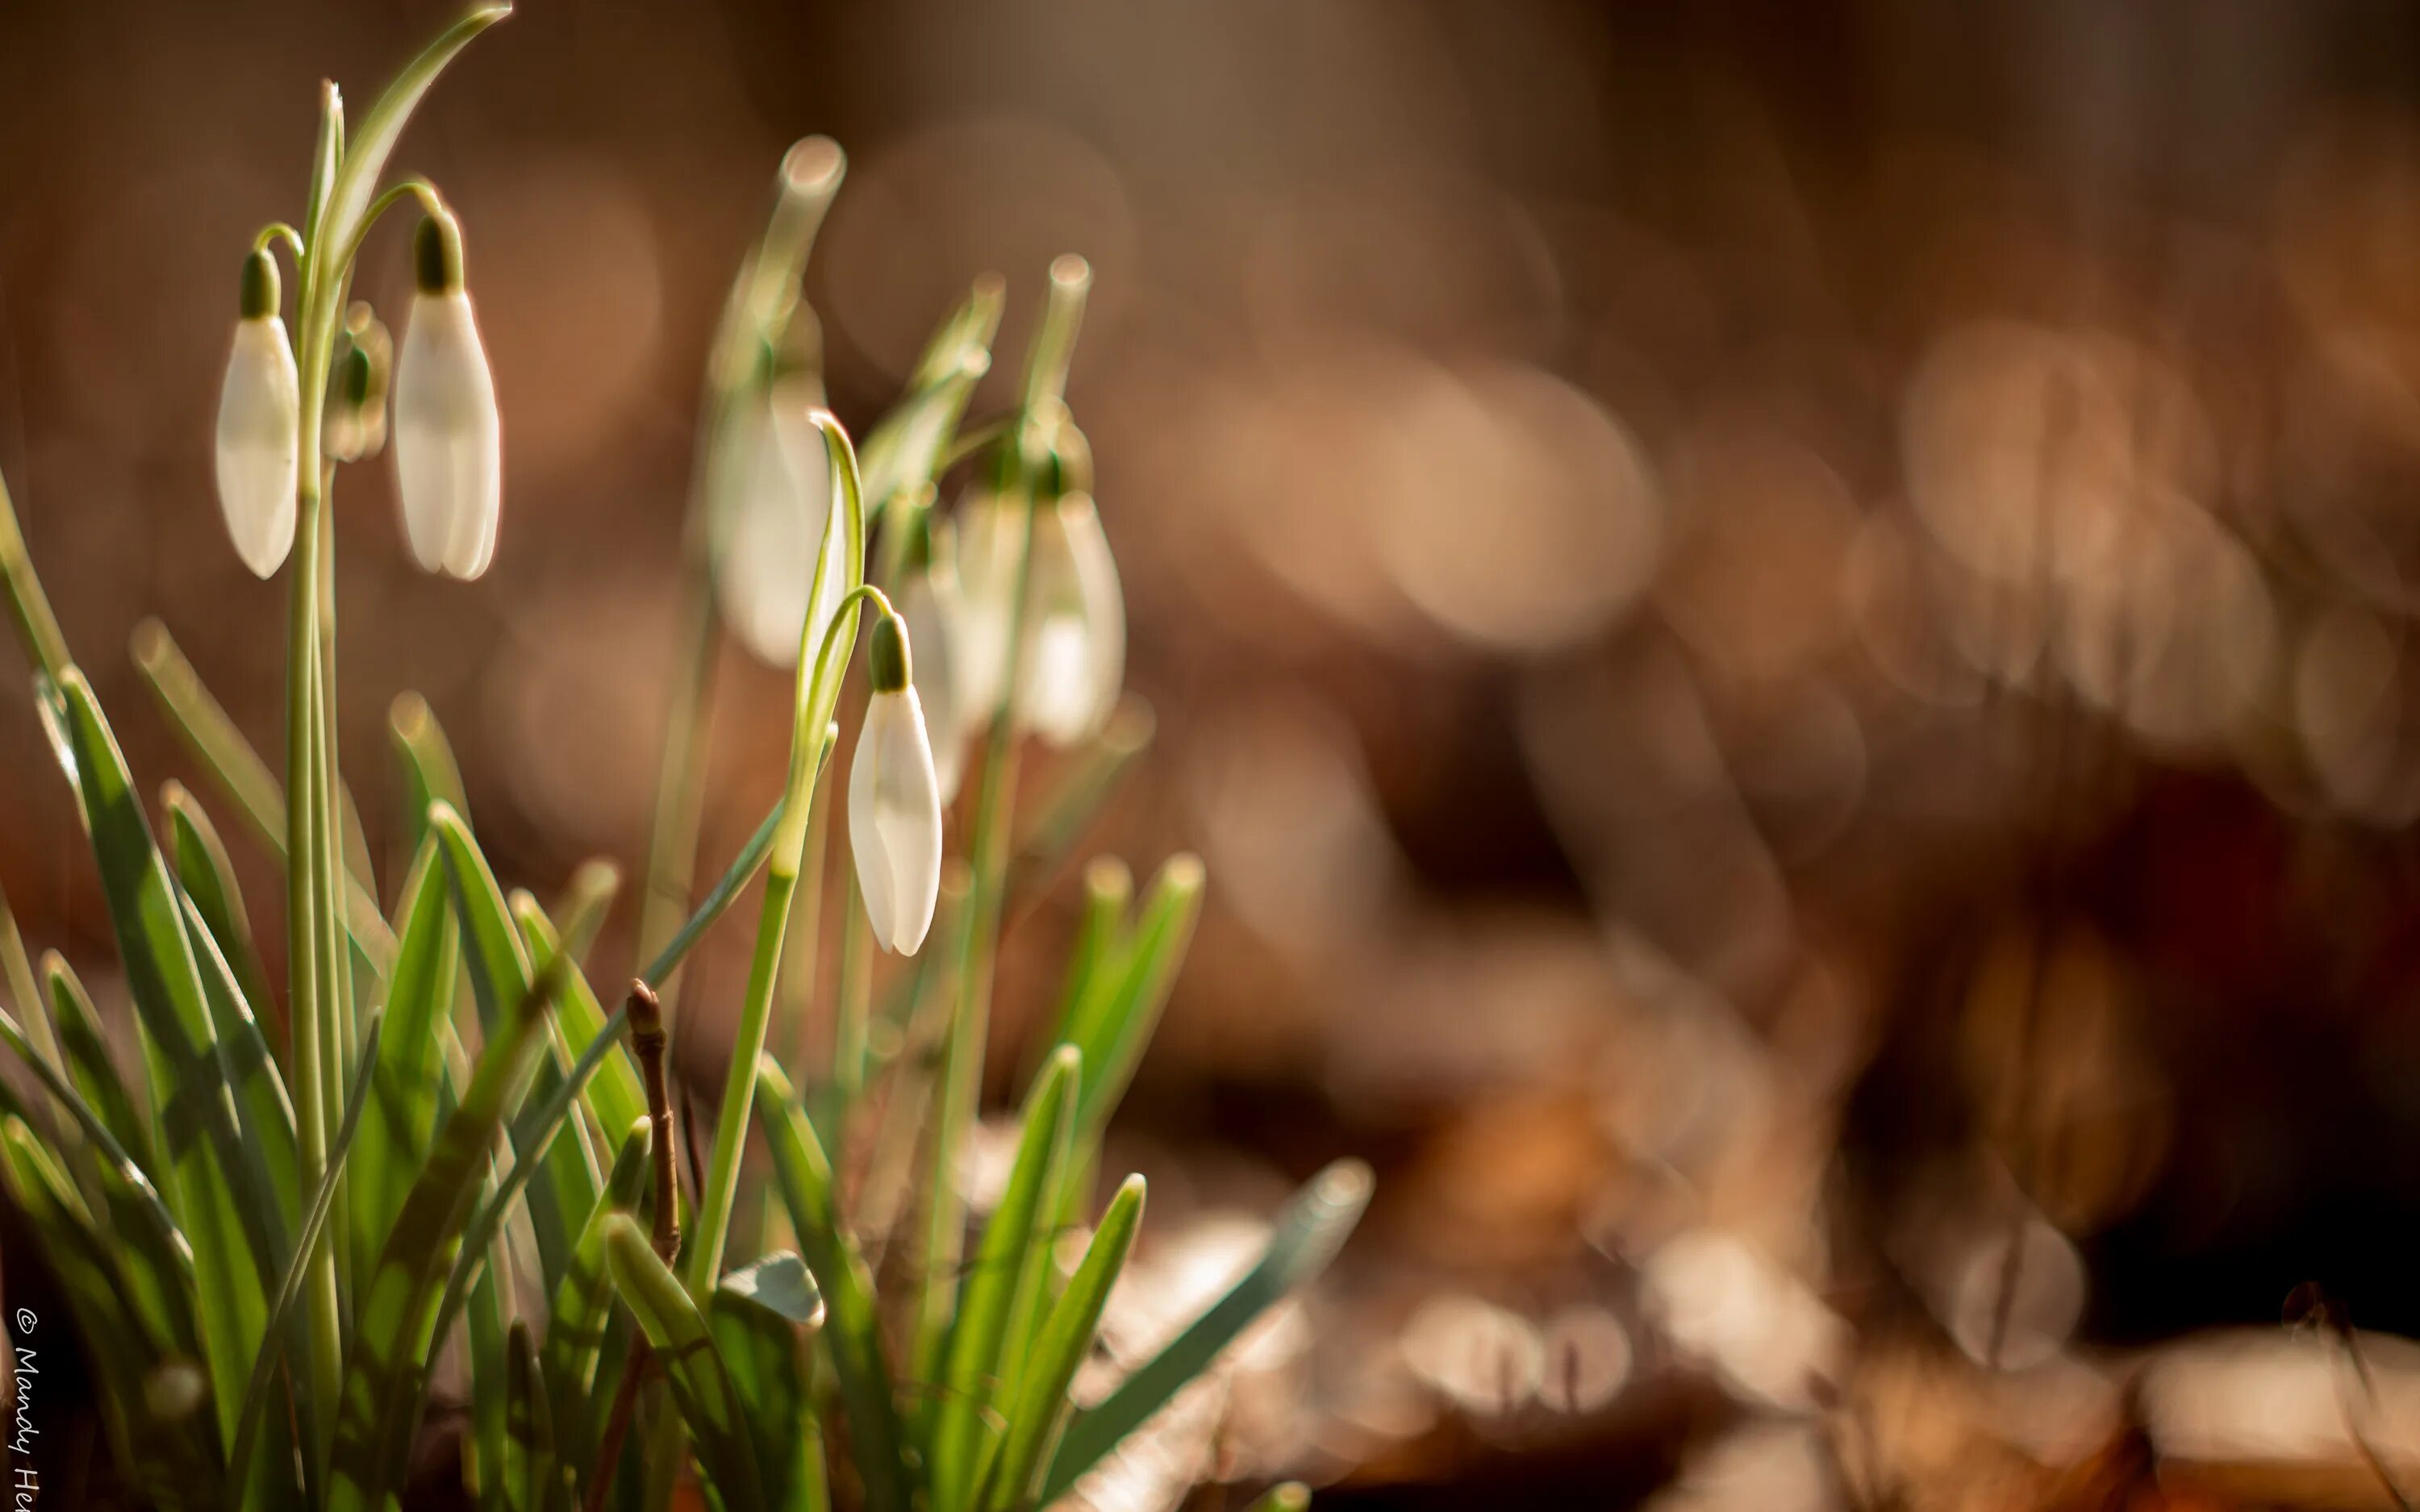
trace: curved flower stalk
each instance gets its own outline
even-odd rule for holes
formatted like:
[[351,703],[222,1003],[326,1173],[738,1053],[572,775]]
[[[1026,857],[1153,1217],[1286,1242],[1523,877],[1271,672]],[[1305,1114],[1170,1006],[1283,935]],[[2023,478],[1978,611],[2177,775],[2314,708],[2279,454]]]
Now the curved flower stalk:
[[938,899],[942,845],[941,801],[923,711],[912,682],[910,639],[900,616],[886,609],[872,627],[869,651],[872,691],[852,765],[848,799],[849,837],[868,920],[883,949],[906,955],[917,952],[928,933]]
[[779,669],[796,666],[802,643],[817,643],[843,591],[835,580],[826,586],[809,617],[816,563],[839,524],[831,507],[831,473],[822,440],[809,415],[815,384],[802,374],[780,378],[736,414],[719,461],[716,486],[719,529],[712,564],[717,601],[726,625],[752,655]]
[[239,556],[255,575],[265,579],[273,575],[290,551],[295,532],[300,459],[301,393],[297,364],[279,309],[281,283],[272,253],[262,247],[246,256],[241,276],[240,311],[223,383],[216,430],[215,477],[222,509]]
[[400,503],[410,547],[422,568],[469,581],[482,576],[494,557],[501,506],[501,425],[491,374],[464,283],[459,229],[452,215],[440,211],[424,219],[415,236],[414,258],[417,290],[396,365],[395,446]]

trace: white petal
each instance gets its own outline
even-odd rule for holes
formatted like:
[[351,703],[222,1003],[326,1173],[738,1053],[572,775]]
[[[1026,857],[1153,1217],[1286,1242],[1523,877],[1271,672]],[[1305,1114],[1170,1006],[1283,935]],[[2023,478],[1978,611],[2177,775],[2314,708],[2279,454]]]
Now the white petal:
[[944,807],[954,799],[963,776],[967,742],[958,713],[957,629],[954,623],[958,611],[955,579],[945,562],[937,560],[930,569],[912,578],[900,595],[899,611],[908,632],[913,684],[927,717],[928,733],[936,733],[933,754],[939,801]]
[[942,835],[939,791],[922,710],[913,686],[896,694],[877,694],[870,700],[851,769],[848,800],[849,836],[861,889],[875,935],[886,949],[913,954],[928,933],[938,898]]
[[466,292],[417,295],[396,366],[394,445],[407,539],[420,566],[467,579],[482,575],[493,557],[501,505],[501,426],[491,374]]
[[[713,489],[721,534],[714,563],[719,605],[727,626],[752,654],[777,668],[794,667],[798,658],[818,550],[838,533],[831,520],[830,463],[820,434],[807,419],[803,394],[781,388],[737,417]],[[836,559],[817,617],[817,637],[844,591]]]
[[957,719],[961,733],[969,739],[983,733],[997,714],[1005,691],[1008,624],[1017,568],[1018,532],[1012,508],[990,495],[970,499],[960,511],[957,564],[960,594]]
[[239,321],[225,377],[216,431],[216,480],[223,513],[239,556],[256,575],[266,579],[275,572],[289,551],[296,526],[299,457],[299,378],[282,320],[273,316]]
[[1035,514],[1028,639],[1019,703],[1019,723],[1061,748],[1079,743],[1097,732],[1113,708],[1122,682],[1125,655],[1125,621],[1122,593],[1111,555],[1090,499],[1073,495]]

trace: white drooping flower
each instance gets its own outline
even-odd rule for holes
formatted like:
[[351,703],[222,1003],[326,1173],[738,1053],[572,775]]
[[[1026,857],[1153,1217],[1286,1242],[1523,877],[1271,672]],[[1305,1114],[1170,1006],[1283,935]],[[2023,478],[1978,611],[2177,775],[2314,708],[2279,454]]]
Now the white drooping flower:
[[760,396],[743,402],[720,450],[709,486],[719,525],[713,560],[717,600],[725,624],[751,653],[776,668],[795,667],[799,656],[819,554],[829,549],[831,563],[814,617],[816,642],[846,591],[840,565],[845,524],[833,507],[830,461],[822,434],[811,420],[812,387],[803,378],[775,380]]
[[421,567],[468,580],[485,573],[495,550],[501,505],[501,425],[491,373],[463,282],[458,230],[449,216],[423,221],[414,242],[417,288],[395,372],[394,450],[407,539]]
[[1121,583],[1092,498],[1073,492],[1036,511],[1026,617],[1028,639],[1017,702],[1019,723],[1050,744],[1064,748],[1090,738],[1108,719],[1119,696],[1125,665],[1125,625]]
[[263,249],[247,257],[242,274],[240,314],[225,376],[216,429],[215,470],[220,503],[232,540],[244,565],[263,579],[271,577],[288,554],[296,529],[299,468],[300,386],[296,362],[279,313],[279,279],[272,255]]
[[[1017,727],[1061,748],[1079,743],[1099,730],[1114,707],[1123,681],[1125,634],[1123,596],[1116,567],[1090,495],[1072,493],[1032,508],[1020,686],[1016,702]],[[1016,501],[988,495],[970,501],[963,515],[961,581],[965,590],[959,693],[967,730],[979,731],[1000,712],[1007,678],[1008,626],[1012,621],[1021,540]]]
[[948,536],[922,517],[915,527],[923,537],[912,550],[899,596],[899,612],[907,627],[909,643],[915,647],[911,682],[926,717],[940,803],[945,806],[954,800],[963,779],[968,740],[960,702],[958,662],[961,656],[963,608]]
[[876,621],[868,646],[873,687],[850,772],[848,798],[849,839],[861,891],[874,935],[887,950],[915,953],[929,930],[938,898],[942,847],[941,800],[923,712],[910,675],[909,637],[900,619],[886,609]]

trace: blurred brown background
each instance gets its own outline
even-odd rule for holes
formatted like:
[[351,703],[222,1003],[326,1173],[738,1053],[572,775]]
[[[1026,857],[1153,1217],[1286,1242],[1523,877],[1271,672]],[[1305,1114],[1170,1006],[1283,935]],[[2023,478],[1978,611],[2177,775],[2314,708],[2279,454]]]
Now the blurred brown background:
[[[1227,1385],[1219,1428],[1187,1449],[1238,1482],[1295,1469],[1393,1504],[1794,1506],[2054,1504],[2071,1476],[2195,1462],[2223,1500],[2241,1462],[2306,1464],[2334,1504],[2389,1504],[2356,1440],[2415,1470],[2412,1364],[2381,1344],[2367,1389],[2273,1325],[2297,1283],[2321,1281],[2365,1325],[2420,1332],[2409,1227],[2420,1213],[2420,866],[2407,837],[2420,788],[2420,12],[2394,3],[1478,5],[1322,0],[721,6],[534,0],[448,75],[396,155],[457,205],[506,422],[506,512],[495,571],[469,589],[408,569],[383,464],[347,470],[337,501],[346,760],[377,839],[395,799],[381,720],[396,691],[424,692],[461,750],[482,835],[505,877],[548,895],[591,854],[637,862],[657,749],[698,374],[710,325],[787,142],[829,132],[851,164],[810,274],[835,408],[860,426],[888,403],[926,330],[978,272],[1007,274],[1017,353],[1050,255],[1081,251],[1098,276],[1070,396],[1092,439],[1157,744],[1100,840],[1144,869],[1179,847],[1208,858],[1214,903],[1126,1122],[1171,1279],[1326,1157],[1357,1150],[1380,1167],[1380,1201],[1328,1288]],[[191,773],[118,647],[156,613],[256,740],[276,748],[283,593],[241,570],[217,520],[206,450],[240,254],[261,221],[298,216],[320,75],[361,105],[448,12],[441,4],[40,5],[0,8],[0,455],[66,628],[147,779]],[[34,941],[105,960],[103,914],[27,698],[0,695],[0,873]],[[779,785],[786,685],[732,652],[724,666],[706,854],[726,856]],[[1011,942],[1005,1035],[1049,999],[1066,925],[1063,898]],[[407,278],[399,230],[377,237],[357,288],[397,318]],[[691,990],[707,1016],[739,986],[727,954]]]

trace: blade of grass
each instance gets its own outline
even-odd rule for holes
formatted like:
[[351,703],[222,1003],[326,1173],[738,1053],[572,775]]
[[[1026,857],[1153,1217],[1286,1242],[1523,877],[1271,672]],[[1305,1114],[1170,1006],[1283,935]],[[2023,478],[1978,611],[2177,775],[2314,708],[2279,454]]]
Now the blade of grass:
[[1002,1360],[1001,1344],[1011,1334],[1011,1316],[1021,1297],[1038,1297],[1021,1285],[1028,1273],[1047,1265],[1055,1229],[1054,1185],[1066,1165],[1074,1134],[1074,1114],[1080,1079],[1080,1056],[1063,1045],[1049,1057],[1028,1097],[1019,1142],[1001,1200],[986,1225],[960,1292],[926,1441],[931,1505],[935,1512],[959,1512],[971,1504],[992,1436],[985,1420],[1006,1409],[1001,1380],[1014,1363]]
[[[259,1429],[276,1388],[277,1369],[294,1324],[294,1308],[302,1292],[308,1268],[308,1256],[330,1216],[342,1170],[360,1129],[366,1098],[363,1094],[381,1040],[381,1017],[374,1013],[364,1028],[361,1067],[354,1080],[356,1089],[331,1147],[329,1166],[318,1181],[296,1235],[293,1257],[278,1285],[270,1308],[264,1345],[254,1364],[241,1402],[237,1429],[228,1457],[229,1485],[244,1491]],[[303,1418],[333,1406],[303,1399],[297,1404]]]
[[545,1053],[544,1020],[562,983],[559,972],[540,976],[498,1026],[416,1179],[357,1304],[355,1333],[345,1368],[342,1407],[332,1453],[328,1502],[331,1512],[380,1512],[397,1487],[411,1431],[425,1398],[440,1292],[470,1221],[489,1156],[510,1107],[518,1104]]
[[[644,1096],[636,1068],[627,1051],[616,1039],[589,1082],[582,1098],[597,1129],[622,1130],[645,1114]],[[567,1043],[586,1047],[606,1031],[606,1016],[577,962],[577,952],[570,952],[559,1021],[561,1035]],[[533,897],[517,889],[510,904],[535,965],[541,970],[557,954],[559,947],[554,930]]]
[[1163,864],[1144,901],[1130,942],[1118,955],[1115,970],[1094,971],[1089,989],[1063,1026],[1059,1042],[1073,1044],[1082,1053],[1088,1072],[1078,1110],[1078,1128],[1087,1136],[1098,1136],[1131,1080],[1187,952],[1202,899],[1206,872],[1197,857],[1181,854]]
[[507,1335],[506,1380],[506,1443],[503,1475],[504,1506],[511,1512],[546,1512],[553,1505],[556,1456],[555,1431],[528,1322],[516,1319]]
[[985,1473],[983,1504],[988,1512],[1020,1512],[1037,1505],[1042,1473],[1072,1411],[1067,1392],[1095,1336],[1102,1313],[1130,1249],[1142,1212],[1145,1186],[1140,1175],[1128,1178],[1109,1203],[1063,1293],[1051,1307],[1024,1365],[1001,1442]]
[[70,1079],[83,1098],[155,1188],[159,1182],[161,1166],[152,1142],[150,1125],[119,1074],[91,1000],[68,963],[54,951],[47,951],[41,961],[59,1042]]
[[194,1250],[204,1350],[220,1412],[222,1436],[232,1437],[241,1381],[260,1343],[268,1287],[276,1268],[272,1194],[249,1181],[234,1092],[173,885],[132,790],[124,760],[82,674],[70,667],[58,681],[80,778],[80,795],[130,989],[144,1034],[151,1083],[162,1089],[163,1196]]
[[[465,825],[448,805],[431,806],[429,820],[454,884],[473,989],[490,1033],[512,1004],[529,992],[533,975],[530,960],[496,880]],[[580,1125],[550,1131],[539,1145],[520,1143],[532,1134],[518,1120],[513,1127],[515,1165],[535,1167],[539,1177],[527,1187],[529,1214],[535,1234],[545,1286],[551,1289],[563,1273],[577,1225],[595,1201],[599,1178]],[[540,1058],[529,1095],[544,1102],[565,1085],[563,1069],[552,1057]],[[571,980],[566,961],[562,980]]]
[[825,1497],[820,1434],[813,1405],[808,1334],[821,1322],[824,1309],[811,1276],[796,1253],[777,1252],[725,1276],[706,1309],[708,1327],[731,1374],[756,1457],[768,1507],[812,1509]]
[[700,1465],[728,1512],[757,1512],[768,1504],[739,1397],[721,1354],[701,1313],[681,1282],[655,1253],[645,1233],[628,1215],[613,1214],[605,1221],[604,1244],[609,1272],[616,1288],[655,1350],[683,1419],[697,1447]]
[[350,1168],[350,1218],[355,1227],[354,1255],[365,1267],[378,1256],[428,1149],[440,1115],[440,1092],[445,1077],[439,1029],[452,998],[458,969],[458,938],[446,872],[433,836],[420,845],[402,885],[395,931],[398,942],[385,1006],[388,1029],[369,1074],[369,1113]]
[[906,1512],[911,1501],[903,1468],[902,1441],[892,1375],[882,1349],[871,1272],[840,1216],[830,1166],[785,1077],[769,1059],[759,1063],[756,1111],[773,1157],[776,1182],[787,1208],[805,1261],[815,1278],[828,1312],[824,1335],[849,1425],[848,1444],[860,1473],[869,1512]]
[[644,1220],[651,1216],[654,1197],[650,1180],[651,1121],[644,1115],[628,1126],[607,1182],[583,1224],[566,1272],[552,1293],[541,1359],[542,1374],[551,1403],[564,1461],[580,1468],[593,1464],[597,1427],[601,1426],[595,1392],[597,1367],[608,1329],[611,1291],[602,1245],[604,1221],[613,1211],[631,1211]]
[[200,914],[209,932],[236,976],[244,1001],[260,1016],[271,1017],[277,1011],[253,928],[223,841],[195,798],[179,783],[173,780],[163,784],[163,806],[170,826],[175,876],[185,897]]
[[621,868],[610,859],[598,857],[581,864],[548,918],[574,962],[584,963],[615,901],[622,880]]
[[1052,1460],[1043,1492],[1046,1502],[1059,1498],[1123,1440],[1168,1403],[1181,1388],[1209,1368],[1221,1352],[1269,1307],[1306,1286],[1328,1265],[1357,1222],[1372,1194],[1372,1177],[1368,1165],[1348,1159],[1327,1166],[1301,1189],[1281,1212],[1261,1258],[1233,1288],[1151,1360],[1133,1372],[1098,1406],[1077,1415]]

